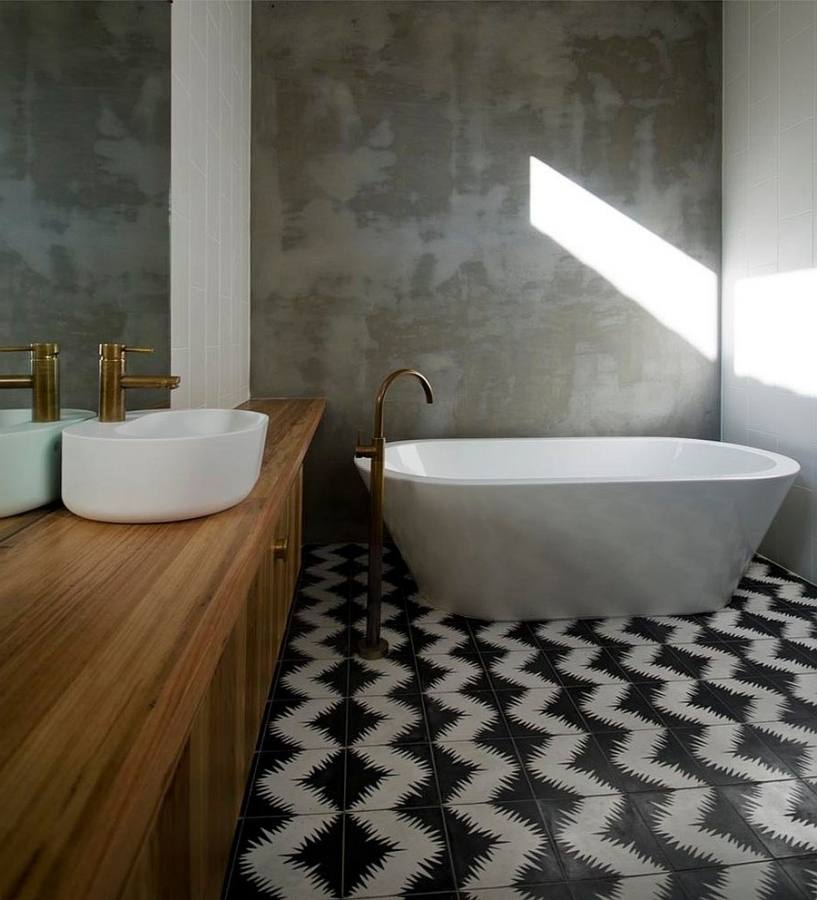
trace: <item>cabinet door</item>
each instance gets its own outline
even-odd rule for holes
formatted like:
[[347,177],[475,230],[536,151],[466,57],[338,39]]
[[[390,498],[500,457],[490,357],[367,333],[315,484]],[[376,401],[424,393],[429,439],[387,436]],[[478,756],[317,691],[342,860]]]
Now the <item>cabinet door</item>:
[[121,900],[217,900],[220,894],[239,809],[297,581],[301,556],[301,507],[302,472],[295,477],[269,547],[263,555],[243,607],[225,647],[151,831],[134,866]]

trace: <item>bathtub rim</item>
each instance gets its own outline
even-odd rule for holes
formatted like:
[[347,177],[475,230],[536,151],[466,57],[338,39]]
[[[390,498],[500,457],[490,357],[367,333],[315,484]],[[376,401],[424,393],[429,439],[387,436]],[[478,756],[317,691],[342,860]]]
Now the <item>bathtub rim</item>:
[[[801,470],[799,462],[782,454],[744,445],[712,440],[677,437],[640,435],[636,436],[608,436],[512,437],[434,438],[414,439],[386,442],[385,477],[389,480],[405,481],[426,484],[476,486],[509,486],[607,484],[675,484],[729,481],[746,481],[788,478],[794,480]],[[535,441],[629,442],[633,443],[646,440],[701,445],[709,447],[733,449],[770,460],[774,465],[767,470],[756,472],[743,472],[712,474],[667,475],[634,475],[540,476],[513,478],[459,478],[403,472],[389,467],[388,450],[393,447],[430,443],[457,442],[525,443]],[[368,475],[370,460],[356,457],[354,461],[359,473]]]

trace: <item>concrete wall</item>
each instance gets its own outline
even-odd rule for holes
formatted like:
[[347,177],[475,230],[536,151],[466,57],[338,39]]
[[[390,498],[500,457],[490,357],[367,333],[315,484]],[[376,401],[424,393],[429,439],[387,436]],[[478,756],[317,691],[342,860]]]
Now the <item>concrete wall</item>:
[[[0,238],[0,344],[56,339],[62,346],[63,405],[97,408],[97,345],[101,341],[123,341],[157,348],[154,357],[134,358],[131,371],[169,371],[169,244],[168,211],[170,164],[170,5],[158,2],[0,2]],[[1,391],[0,402],[6,406],[26,406],[31,400],[25,392]],[[166,393],[148,392],[131,399],[131,405],[167,403]],[[26,362],[19,356],[0,359],[2,371],[20,370]]]
[[171,357],[173,372],[183,378],[180,388],[171,394],[173,407],[233,407],[249,397],[249,186],[250,138],[250,22],[252,5],[244,0],[175,0],[172,6],[171,289]]
[[[322,3],[275,2],[255,5],[253,19],[251,390],[254,395],[324,395],[329,409],[307,465],[307,536],[313,539],[361,537],[366,499],[350,461],[356,428],[369,433],[373,395],[386,372],[401,365],[416,365],[430,377],[439,399],[431,408],[421,402],[416,383],[396,388],[386,414],[387,437],[597,434],[673,434],[716,438],[719,428],[719,367],[675,328],[683,296],[665,316],[614,285],[594,261],[599,251],[628,241],[621,229],[587,229],[587,247],[572,253],[530,225],[530,159],[542,161],[715,273],[720,264],[720,3],[468,2]],[[632,273],[654,261],[647,245],[619,247]],[[706,327],[716,328],[715,296]]]
[[815,0],[792,2],[729,2],[724,5],[723,372],[723,439],[785,453],[801,462],[802,471],[767,536],[761,551],[786,567],[817,582],[817,366],[813,347],[817,330],[817,6]]

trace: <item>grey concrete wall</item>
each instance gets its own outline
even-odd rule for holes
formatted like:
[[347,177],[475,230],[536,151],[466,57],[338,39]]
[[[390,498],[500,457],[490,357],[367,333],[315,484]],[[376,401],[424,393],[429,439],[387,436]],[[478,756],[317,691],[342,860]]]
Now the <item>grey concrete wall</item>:
[[[166,372],[169,364],[169,333],[170,5],[162,2],[31,2],[0,2],[0,245],[0,344],[56,339],[62,346],[63,405],[96,408],[97,343],[107,340],[154,346],[154,357],[133,358],[132,372]],[[165,393],[147,392],[129,399],[130,406],[166,404]],[[0,391],[0,405],[23,406],[29,401],[24,392]],[[23,367],[23,358],[0,358],[2,372]]]
[[431,408],[422,403],[416,383],[395,390],[385,418],[389,439],[438,436],[654,434],[718,436],[718,366],[529,224],[529,159],[534,155],[717,273],[720,253],[720,4],[705,2],[412,2],[370,3],[276,2],[255,4],[253,22],[252,264],[252,391],[254,395],[325,395],[329,410],[307,464],[307,536],[315,540],[362,537],[366,498],[350,461],[356,428],[369,432],[373,395],[386,372],[401,365],[416,365],[430,377],[439,399]]

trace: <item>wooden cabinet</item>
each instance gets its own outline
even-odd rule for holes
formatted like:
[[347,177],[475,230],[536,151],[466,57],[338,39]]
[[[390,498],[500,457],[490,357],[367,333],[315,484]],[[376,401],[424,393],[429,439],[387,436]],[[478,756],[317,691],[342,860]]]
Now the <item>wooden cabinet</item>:
[[299,470],[287,495],[271,544],[265,551],[238,618],[222,652],[216,671],[197,713],[174,774],[155,817],[154,823],[122,894],[124,900],[215,900],[219,897],[237,817],[299,571],[302,534],[302,474]]

